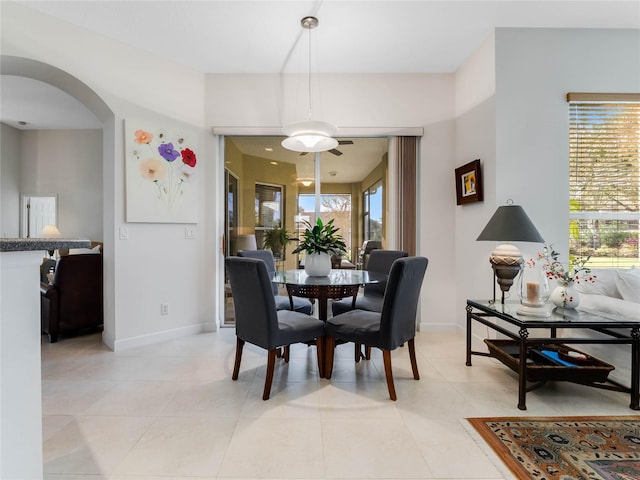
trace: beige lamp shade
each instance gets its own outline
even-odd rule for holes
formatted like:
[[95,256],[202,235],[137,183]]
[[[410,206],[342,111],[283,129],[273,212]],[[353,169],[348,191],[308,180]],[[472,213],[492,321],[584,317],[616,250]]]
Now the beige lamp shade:
[[246,235],[238,235],[236,243],[236,251],[253,250],[257,250],[257,243],[256,238],[254,234],[250,234]]
[[62,235],[56,226],[51,224],[49,225],[45,225],[42,230],[41,235],[42,238],[61,238]]

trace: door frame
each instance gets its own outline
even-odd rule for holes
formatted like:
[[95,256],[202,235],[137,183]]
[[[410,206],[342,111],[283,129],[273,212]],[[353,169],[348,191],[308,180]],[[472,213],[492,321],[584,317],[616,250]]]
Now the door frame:
[[[423,137],[425,128],[419,127],[398,128],[394,127],[340,127],[340,137],[389,137],[388,153],[389,159],[389,184],[387,190],[387,201],[386,208],[387,218],[391,218],[390,214],[395,211],[398,197],[397,186],[397,161],[394,138],[398,136],[408,136]],[[219,156],[217,166],[218,180],[216,186],[219,193],[217,200],[222,207],[217,209],[215,216],[217,231],[225,232],[224,210],[225,178],[225,150],[224,145],[226,136],[283,136],[281,127],[256,127],[218,126],[211,129]],[[225,270],[224,261],[224,253],[220,247],[220,261],[216,267],[216,285],[220,286],[215,294],[217,301],[217,327],[226,328],[230,325],[224,325],[225,294],[224,281]],[[387,242],[388,248],[393,249],[397,244],[397,233],[393,222],[389,222],[387,233]],[[416,213],[418,220],[420,213],[419,196],[416,200]],[[416,167],[420,167],[419,157]],[[418,225],[415,235],[419,235]],[[419,246],[419,238],[416,242]]]

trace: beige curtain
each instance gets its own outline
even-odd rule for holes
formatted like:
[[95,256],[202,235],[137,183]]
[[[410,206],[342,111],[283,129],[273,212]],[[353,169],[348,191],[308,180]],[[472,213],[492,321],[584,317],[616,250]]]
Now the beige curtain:
[[397,237],[397,249],[408,252],[409,256],[416,255],[417,247],[417,236],[416,232],[417,224],[416,214],[417,210],[417,155],[418,137],[404,137],[396,137],[396,155],[397,161],[396,184],[397,199],[395,217]]

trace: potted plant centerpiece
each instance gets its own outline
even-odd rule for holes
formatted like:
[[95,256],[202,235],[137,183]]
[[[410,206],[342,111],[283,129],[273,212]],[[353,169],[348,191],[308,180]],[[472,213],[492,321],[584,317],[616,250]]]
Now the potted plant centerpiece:
[[319,217],[314,226],[308,222],[304,221],[306,228],[296,248],[293,253],[305,252],[305,271],[310,276],[326,276],[330,273],[331,267],[331,255],[343,255],[346,251],[346,245],[338,228],[333,225],[334,219],[330,219],[325,225]]

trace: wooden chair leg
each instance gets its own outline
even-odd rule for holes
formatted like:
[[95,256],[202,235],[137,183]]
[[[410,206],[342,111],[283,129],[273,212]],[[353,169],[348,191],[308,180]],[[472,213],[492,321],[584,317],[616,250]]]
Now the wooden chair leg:
[[282,356],[283,356],[285,363],[287,363],[289,362],[290,354],[290,345],[286,345],[284,348],[284,352]]
[[419,380],[420,378],[416,359],[414,338],[413,338],[408,341],[409,353],[414,379]]
[[366,360],[370,360],[371,358],[371,346],[367,345],[365,347],[365,358]]
[[394,385],[392,372],[391,359],[391,351],[389,350],[383,349],[383,356],[384,366],[387,383],[390,399],[396,402],[397,398]]
[[237,380],[238,378],[243,348],[245,342],[237,336],[235,360],[234,367],[232,378],[233,380]]
[[319,374],[320,378],[324,378],[325,372],[325,336],[316,338],[316,343],[317,357]]
[[264,388],[263,395],[263,400],[269,400],[270,393],[274,372],[275,364],[277,353],[277,349],[272,349],[268,351],[268,359],[266,375]]
[[359,362],[361,358],[363,358],[361,350],[361,344],[359,343],[355,343],[354,346],[354,357],[355,363],[358,363]]
[[335,342],[335,338],[330,336],[325,336],[325,361],[324,378],[329,379],[331,378],[333,366],[334,356]]

